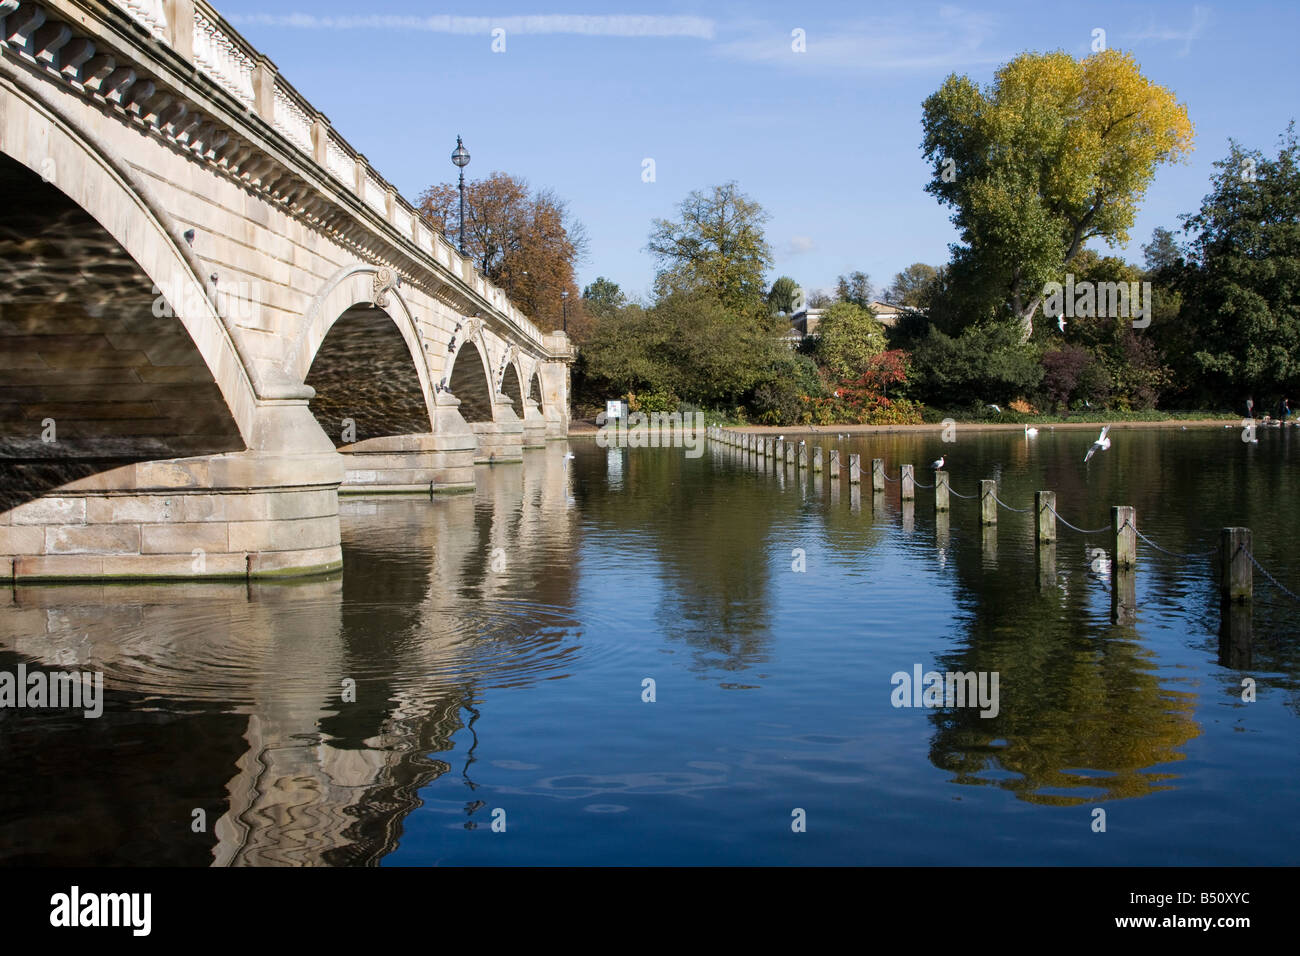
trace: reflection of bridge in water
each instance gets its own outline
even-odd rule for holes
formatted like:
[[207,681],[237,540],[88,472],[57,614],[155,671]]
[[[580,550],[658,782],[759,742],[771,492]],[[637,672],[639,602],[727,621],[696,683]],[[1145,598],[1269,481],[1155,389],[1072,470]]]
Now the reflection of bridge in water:
[[[558,609],[573,604],[573,579],[540,542],[572,542],[573,520],[562,444],[527,452],[524,463],[480,471],[476,492],[437,500],[353,500],[343,509],[344,574],[330,578],[281,583],[20,587],[0,598],[0,649],[53,668],[104,670],[110,708],[102,721],[69,720],[50,730],[42,723],[10,736],[20,748],[7,759],[55,760],[108,778],[104,811],[123,818],[96,831],[95,794],[81,785],[69,793],[6,795],[6,801],[32,801],[4,816],[25,822],[6,842],[13,858],[57,863],[61,845],[74,860],[97,858],[122,862],[132,842],[124,832],[149,832],[146,852],[167,862],[200,863],[204,848],[217,865],[375,864],[396,845],[405,816],[419,804],[419,789],[453,768],[430,754],[452,751],[452,736],[467,726],[480,686],[504,679],[517,683],[561,675],[577,649],[570,620]],[[176,725],[167,741],[194,739],[182,752],[144,757],[131,729],[143,725],[145,742],[157,723]],[[49,783],[41,769],[15,762],[7,777]],[[197,807],[209,814],[208,834],[190,833],[190,812]],[[462,753],[456,767],[472,782],[472,754]],[[355,702],[343,701],[344,680],[355,680]],[[493,565],[492,549],[503,548],[507,565]],[[475,812],[473,790],[466,787],[467,814]]]

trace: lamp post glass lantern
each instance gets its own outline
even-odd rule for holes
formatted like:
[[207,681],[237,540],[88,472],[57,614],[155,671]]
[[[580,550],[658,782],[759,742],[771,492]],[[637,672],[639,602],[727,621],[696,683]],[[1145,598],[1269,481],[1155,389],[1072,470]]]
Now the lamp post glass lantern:
[[562,290],[561,294],[563,314],[563,331],[567,334],[567,300],[569,294],[567,290]]
[[463,145],[462,138],[458,135],[456,148],[451,155],[452,162],[459,168],[459,251],[463,256],[465,251],[464,242],[464,212],[465,190],[464,167],[470,162],[470,155]]

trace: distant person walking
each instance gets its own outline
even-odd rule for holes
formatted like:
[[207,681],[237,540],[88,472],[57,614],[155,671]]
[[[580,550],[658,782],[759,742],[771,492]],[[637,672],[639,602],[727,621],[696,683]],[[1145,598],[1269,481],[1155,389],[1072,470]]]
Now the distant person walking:
[[1292,410],[1289,405],[1289,398],[1284,398],[1281,407],[1281,417],[1284,423],[1284,424],[1289,423],[1289,419]]

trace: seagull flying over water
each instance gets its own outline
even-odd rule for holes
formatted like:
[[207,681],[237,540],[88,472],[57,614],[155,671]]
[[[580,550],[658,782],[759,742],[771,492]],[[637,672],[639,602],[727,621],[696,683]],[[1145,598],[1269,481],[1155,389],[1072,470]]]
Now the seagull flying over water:
[[1066,320],[1064,316],[1059,316],[1057,322],[1058,326],[1061,332],[1064,333],[1066,325]]
[[990,408],[1000,415],[1002,412],[1001,408],[996,404],[989,404],[985,406]]
[[1111,443],[1107,436],[1110,425],[1105,425],[1102,429],[1099,437],[1090,447],[1085,457],[1086,464],[1096,452],[1109,449]]

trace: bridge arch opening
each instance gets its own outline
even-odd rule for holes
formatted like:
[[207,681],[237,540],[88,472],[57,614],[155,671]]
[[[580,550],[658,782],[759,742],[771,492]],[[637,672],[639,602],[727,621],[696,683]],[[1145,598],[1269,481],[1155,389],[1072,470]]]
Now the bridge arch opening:
[[502,393],[510,399],[512,408],[519,419],[524,419],[523,397],[519,375],[515,365],[512,361],[507,364],[503,378]]
[[541,381],[538,373],[534,372],[531,379],[529,396],[537,403],[539,410],[545,411],[544,395]]
[[465,421],[470,423],[494,421],[493,408],[493,392],[488,380],[482,355],[474,341],[467,341],[459,346],[449,384],[450,391],[461,402],[459,410]]
[[242,451],[246,446],[223,393],[181,318],[175,290],[159,287],[119,241],[71,197],[20,161],[0,152],[0,513],[68,482],[134,462]]
[[430,433],[432,426],[422,386],[407,344],[390,315],[382,308],[359,304],[346,309],[332,325],[313,358],[305,380],[317,393],[308,405],[335,447],[384,436]]

